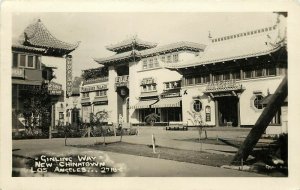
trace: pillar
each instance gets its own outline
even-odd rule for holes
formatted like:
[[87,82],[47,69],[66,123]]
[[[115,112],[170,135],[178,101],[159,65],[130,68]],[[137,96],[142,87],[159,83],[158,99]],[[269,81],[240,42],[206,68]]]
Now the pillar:
[[238,97],[237,108],[237,112],[238,122],[238,126],[236,127],[240,127],[241,125],[240,111],[240,97],[239,96],[241,95],[238,95],[237,99]]
[[215,126],[218,127],[219,127],[219,114],[218,105],[218,101],[219,100],[215,99]]
[[72,55],[67,55],[66,58],[66,96],[67,98],[72,95]]
[[109,106],[108,110],[109,114],[109,118],[110,122],[117,123],[118,121],[118,95],[116,91],[115,90],[115,80],[117,76],[117,72],[115,70],[114,66],[109,66],[108,70],[109,74],[108,79],[109,77],[108,84],[108,90],[107,94]]

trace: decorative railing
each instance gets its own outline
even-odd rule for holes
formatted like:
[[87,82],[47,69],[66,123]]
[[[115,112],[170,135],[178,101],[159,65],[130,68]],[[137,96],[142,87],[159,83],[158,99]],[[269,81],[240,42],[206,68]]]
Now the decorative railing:
[[115,78],[115,85],[116,89],[117,87],[121,87],[126,86],[124,87],[129,87],[129,75],[122,75],[124,76],[119,76]]
[[222,81],[218,81],[209,83],[206,88],[205,92],[212,92],[223,91],[227,91],[243,89],[242,85],[238,83],[234,80],[226,80]]
[[84,86],[86,84],[91,84],[103,82],[107,82],[108,81],[108,77],[99,77],[101,78],[97,78],[85,80],[83,82]]

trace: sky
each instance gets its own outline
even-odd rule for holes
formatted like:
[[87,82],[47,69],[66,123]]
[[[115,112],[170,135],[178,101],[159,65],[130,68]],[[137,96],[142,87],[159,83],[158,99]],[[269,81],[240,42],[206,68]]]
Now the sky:
[[105,46],[119,42],[131,36],[135,35],[144,40],[158,43],[158,45],[163,45],[180,41],[187,41],[205,44],[209,43],[208,38],[209,30],[213,38],[231,34],[238,33],[254,29],[274,25],[276,21],[276,14],[269,12],[264,12],[240,13],[236,12],[228,13],[215,12],[205,13],[149,13],[92,13],[19,13],[13,15],[12,30],[13,38],[17,38],[31,22],[35,22],[39,18],[48,29],[56,38],[69,43],[75,43],[80,40],[80,46],[72,53],[73,57],[73,76],[80,76],[83,69],[95,68],[99,66],[93,59],[113,55],[114,53],[105,49]]

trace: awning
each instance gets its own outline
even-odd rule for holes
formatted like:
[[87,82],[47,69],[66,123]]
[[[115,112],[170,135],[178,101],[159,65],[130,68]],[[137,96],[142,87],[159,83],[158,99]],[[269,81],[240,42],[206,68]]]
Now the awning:
[[12,84],[16,84],[27,85],[36,85],[40,86],[42,83],[42,81],[36,81],[26,80],[12,79]]
[[91,105],[90,98],[84,98],[86,99],[81,99],[81,102],[82,106],[87,106]]
[[153,108],[157,108],[172,107],[180,107],[180,103],[182,98],[180,97],[174,97],[170,98],[166,98],[160,99],[161,100],[151,106]]
[[154,104],[157,100],[140,100],[136,105],[131,107],[131,109],[139,109],[150,108],[150,105]]
[[108,103],[108,99],[106,95],[105,97],[95,97],[93,101],[93,104],[96,105],[106,105]]

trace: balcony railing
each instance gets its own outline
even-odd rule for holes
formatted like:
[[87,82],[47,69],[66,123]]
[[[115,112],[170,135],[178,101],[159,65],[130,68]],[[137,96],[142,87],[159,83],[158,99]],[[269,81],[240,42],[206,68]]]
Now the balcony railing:
[[115,85],[116,89],[117,87],[121,87],[126,86],[124,87],[129,87],[129,75],[122,75],[124,76],[119,76],[115,78]]
[[92,84],[96,83],[107,82],[108,81],[108,77],[101,77],[99,78],[90,79],[83,81],[84,86],[86,84]]
[[218,81],[209,83],[206,88],[205,92],[210,92],[227,91],[238,90],[243,89],[242,85],[238,83],[234,80],[227,80],[223,81]]

